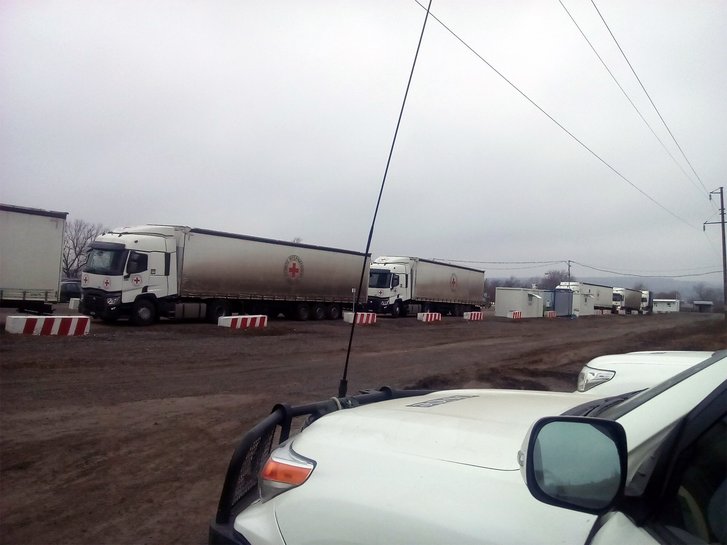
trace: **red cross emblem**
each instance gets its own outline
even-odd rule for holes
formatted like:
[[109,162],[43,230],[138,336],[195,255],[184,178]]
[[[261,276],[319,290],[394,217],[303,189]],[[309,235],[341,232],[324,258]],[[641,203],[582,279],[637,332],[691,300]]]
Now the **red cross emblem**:
[[107,278],[105,278],[103,282],[104,287],[108,288],[110,284],[110,280]]
[[82,280],[83,284],[87,284],[89,281],[89,277],[86,275],[84,275]]
[[141,277],[139,276],[135,276],[132,281],[133,281],[134,285],[138,286],[142,281]]
[[298,281],[302,278],[304,271],[303,263],[300,257],[296,255],[290,255],[286,260],[284,267],[284,273],[289,281]]

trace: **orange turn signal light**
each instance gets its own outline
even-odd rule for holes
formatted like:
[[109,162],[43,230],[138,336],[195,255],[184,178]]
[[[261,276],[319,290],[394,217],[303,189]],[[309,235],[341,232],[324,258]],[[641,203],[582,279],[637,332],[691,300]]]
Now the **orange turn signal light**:
[[293,486],[297,486],[303,483],[308,478],[312,471],[312,467],[303,467],[287,464],[277,460],[270,458],[262,469],[261,476],[263,480],[272,481],[288,484]]

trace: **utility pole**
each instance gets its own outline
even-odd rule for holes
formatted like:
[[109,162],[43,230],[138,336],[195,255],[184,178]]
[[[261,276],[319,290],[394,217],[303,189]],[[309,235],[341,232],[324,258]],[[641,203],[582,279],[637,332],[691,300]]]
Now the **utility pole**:
[[710,200],[712,199],[712,195],[719,193],[720,197],[720,222],[705,222],[704,225],[711,224],[721,224],[722,244],[723,277],[723,310],[725,321],[727,321],[727,247],[725,235],[725,216],[724,193],[724,187],[720,187],[720,188],[710,192]]

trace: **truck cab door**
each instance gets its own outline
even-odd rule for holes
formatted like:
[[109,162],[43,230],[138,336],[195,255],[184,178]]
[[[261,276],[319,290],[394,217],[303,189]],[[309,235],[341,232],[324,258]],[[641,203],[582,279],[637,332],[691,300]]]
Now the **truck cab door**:
[[149,254],[135,251],[130,251],[126,267],[126,272],[123,277],[122,300],[125,303],[134,301],[139,294],[148,291],[150,271],[149,270]]

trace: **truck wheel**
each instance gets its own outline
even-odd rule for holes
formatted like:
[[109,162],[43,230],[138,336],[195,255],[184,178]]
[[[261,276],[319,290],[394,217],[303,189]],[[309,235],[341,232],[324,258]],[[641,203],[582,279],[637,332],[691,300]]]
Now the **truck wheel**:
[[147,326],[154,322],[156,314],[156,309],[153,303],[148,299],[139,299],[134,302],[132,313],[132,322],[138,326]]
[[310,307],[305,303],[299,303],[295,309],[295,316],[297,320],[302,321],[307,321],[310,316]]
[[398,318],[400,317],[402,313],[402,309],[401,304],[398,300],[394,305],[391,312],[391,316],[394,318]]
[[326,317],[326,309],[325,305],[321,303],[318,303],[313,306],[312,318],[315,320],[324,320]]
[[331,320],[337,320],[341,318],[341,310],[339,306],[335,304],[331,305],[327,308],[327,318]]
[[225,316],[229,314],[229,307],[227,302],[223,300],[213,300],[207,304],[206,319],[208,322],[216,324],[218,323],[218,318]]

